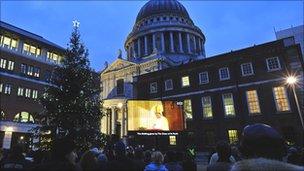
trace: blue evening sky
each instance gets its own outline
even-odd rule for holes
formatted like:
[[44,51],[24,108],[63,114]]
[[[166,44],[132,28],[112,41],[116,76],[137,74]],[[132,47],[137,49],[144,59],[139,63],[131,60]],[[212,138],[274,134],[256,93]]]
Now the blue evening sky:
[[[76,19],[80,21],[80,29],[83,40],[89,50],[91,65],[97,72],[103,69],[105,61],[112,62],[116,59],[118,49],[124,49],[124,41],[131,30],[135,21],[136,16],[140,9],[147,1],[1,1],[1,20],[34,33],[42,36],[47,39],[64,47],[67,45],[72,29],[72,20]],[[188,11],[195,24],[200,27],[206,37],[206,52],[207,56],[212,56],[218,54],[227,52],[270,41],[275,40],[274,28],[279,30],[303,24],[303,1],[250,1],[246,2],[242,1],[181,1]]]

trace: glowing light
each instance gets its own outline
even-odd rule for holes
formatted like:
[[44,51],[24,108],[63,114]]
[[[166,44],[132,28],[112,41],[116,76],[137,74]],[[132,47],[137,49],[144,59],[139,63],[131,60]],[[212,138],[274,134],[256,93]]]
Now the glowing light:
[[20,136],[20,140],[23,140],[24,138],[24,136]]
[[297,78],[293,76],[289,76],[289,78],[288,76],[286,80],[287,84],[288,84],[292,85],[296,83],[297,82]]
[[118,103],[117,106],[117,107],[121,109],[123,106],[123,104],[122,103]]
[[13,132],[13,128],[11,127],[6,127],[5,130],[5,132]]

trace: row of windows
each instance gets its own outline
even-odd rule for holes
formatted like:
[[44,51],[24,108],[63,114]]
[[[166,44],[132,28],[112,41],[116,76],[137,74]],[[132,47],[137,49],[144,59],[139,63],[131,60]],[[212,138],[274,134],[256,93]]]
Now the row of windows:
[[[34,123],[34,119],[32,115],[27,112],[23,111],[21,112],[16,114],[14,117],[13,121],[18,122],[33,123]],[[5,120],[5,115],[3,111],[1,109],[0,112],[1,110],[0,114],[1,118],[0,116],[0,120]]]
[[[280,87],[273,87],[273,93],[274,99],[276,106],[276,110],[279,112],[285,112],[290,111],[290,106],[286,88],[282,86],[278,86]],[[257,115],[261,114],[261,112],[259,100],[258,95],[256,90],[248,90],[247,92],[246,90],[246,95],[248,110],[250,115]],[[226,94],[222,94],[223,109],[226,117],[234,117],[236,113],[235,110],[234,104],[233,95],[232,93],[224,93]],[[203,118],[213,118],[212,96],[203,96],[201,99],[202,106],[202,110]],[[188,119],[192,119],[192,107],[190,98],[183,101],[184,106],[184,110],[185,118]]]
[[12,71],[14,68],[14,63],[16,62],[8,60],[1,58],[0,59],[0,68],[5,69]]
[[[41,56],[41,48],[38,47],[38,46],[27,43],[24,43],[23,46],[22,53],[32,56],[38,57]],[[0,46],[5,47],[9,49],[17,50],[18,44],[18,40],[11,38],[7,36],[0,35]],[[59,63],[61,62],[62,56],[61,56],[56,53],[48,51],[47,54],[47,60],[52,62]]]
[[[266,61],[268,71],[273,71],[280,70],[281,68],[280,62],[278,57],[273,57],[271,58],[267,58]],[[254,71],[253,68],[252,63],[244,63],[242,64],[241,65],[241,70],[242,76],[247,76],[254,75]],[[230,78],[230,74],[229,69],[228,67],[224,67],[219,69],[219,77],[220,81],[229,80]],[[199,84],[205,84],[209,83],[209,76],[207,71],[205,71],[200,73],[199,74]],[[183,76],[181,79],[181,86],[184,87],[189,87],[190,85],[190,81],[189,76]],[[172,79],[167,79],[169,80],[165,80],[165,91],[172,90],[173,90],[173,84]],[[150,93],[157,93],[157,82],[154,82],[150,84]]]
[[21,73],[22,73],[26,75],[31,76],[38,78],[40,77],[40,69],[39,67],[35,67],[30,65],[27,65],[23,63],[22,65],[21,63],[21,69],[20,67]]
[[[18,87],[17,96],[24,96],[22,97],[37,99],[38,95],[38,90],[31,89],[22,87]],[[10,95],[12,91],[12,85],[10,84],[6,84],[0,83],[0,93],[2,93]]]

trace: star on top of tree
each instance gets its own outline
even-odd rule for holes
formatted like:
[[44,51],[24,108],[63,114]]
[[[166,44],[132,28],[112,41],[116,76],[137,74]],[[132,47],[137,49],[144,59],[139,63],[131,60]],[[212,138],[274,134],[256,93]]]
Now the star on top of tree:
[[76,20],[73,20],[72,23],[73,23],[73,27],[78,28],[79,28],[80,24],[80,22]]

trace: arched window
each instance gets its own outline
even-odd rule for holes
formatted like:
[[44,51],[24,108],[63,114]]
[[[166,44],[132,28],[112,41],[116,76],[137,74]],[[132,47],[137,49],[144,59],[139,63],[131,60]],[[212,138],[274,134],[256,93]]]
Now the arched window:
[[24,122],[29,123],[27,122],[31,123],[34,123],[34,118],[33,120],[32,114],[31,116],[28,112],[24,112],[24,111],[15,115],[14,120],[16,122]]

